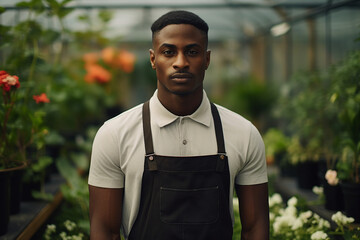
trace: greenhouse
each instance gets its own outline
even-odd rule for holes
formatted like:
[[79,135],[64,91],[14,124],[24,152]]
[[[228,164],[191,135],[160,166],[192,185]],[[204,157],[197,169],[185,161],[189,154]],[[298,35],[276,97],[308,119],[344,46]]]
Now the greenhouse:
[[0,0],[0,89],[2,93],[0,115],[0,240],[21,239],[98,239],[244,239],[301,240],[360,239],[360,0],[119,0]]

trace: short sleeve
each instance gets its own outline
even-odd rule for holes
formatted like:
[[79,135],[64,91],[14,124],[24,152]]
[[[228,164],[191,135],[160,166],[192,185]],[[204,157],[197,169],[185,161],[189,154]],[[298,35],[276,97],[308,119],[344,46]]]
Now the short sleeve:
[[239,185],[252,185],[264,183],[268,181],[266,160],[265,155],[265,150],[264,143],[260,134],[255,126],[251,125],[251,127],[248,146],[247,150],[245,163],[244,167],[240,170],[235,179],[235,183]]
[[121,160],[118,141],[116,137],[116,132],[112,129],[105,123],[98,131],[94,139],[92,149],[89,175],[88,184],[94,186],[108,188],[124,188],[124,174],[121,169],[120,164],[120,160]]

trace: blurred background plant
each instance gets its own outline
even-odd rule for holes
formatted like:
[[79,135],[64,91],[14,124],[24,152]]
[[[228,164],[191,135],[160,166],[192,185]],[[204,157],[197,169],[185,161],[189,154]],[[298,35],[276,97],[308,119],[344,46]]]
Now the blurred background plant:
[[[78,213],[64,211],[60,214],[74,222],[86,236],[89,228],[87,175],[89,167],[91,144],[96,130],[105,120],[118,114],[129,104],[127,99],[132,87],[131,81],[136,65],[136,56],[130,51],[118,46],[118,39],[108,39],[104,34],[112,17],[111,11],[101,10],[96,19],[88,17],[88,12],[77,17],[85,26],[82,30],[71,31],[66,28],[63,21],[72,10],[64,7],[72,0],[31,0],[17,3],[17,7],[27,10],[27,17],[17,21],[13,26],[0,25],[0,64],[7,75],[3,79],[10,77],[15,83],[9,91],[3,92],[4,103],[2,103],[1,120],[2,138],[0,150],[0,160],[12,158],[30,163],[23,178],[24,184],[29,183],[26,188],[34,198],[51,199],[43,190],[42,186],[35,188],[35,192],[29,187],[36,181],[43,185],[47,175],[58,170],[67,182],[61,188],[65,200],[64,205],[76,209]],[[44,16],[51,17],[55,27],[44,25],[41,20]],[[11,165],[1,162],[0,169]],[[6,11],[0,7],[0,14]],[[22,87],[18,88],[18,78]],[[2,71],[1,76],[6,75]],[[15,157],[12,153],[18,153]]]
[[332,70],[332,79],[330,105],[336,108],[337,112],[338,121],[341,127],[341,145],[342,159],[338,162],[337,167],[339,170],[339,178],[345,181],[360,184],[360,80],[359,82],[360,74],[360,51],[354,52],[342,62],[336,65]]
[[334,167],[331,161],[337,157],[339,150],[337,146],[340,130],[337,118],[336,110],[329,102],[329,88],[326,74],[317,72],[299,72],[290,79],[289,83],[284,85],[281,97],[279,102],[280,106],[277,113],[279,119],[282,119],[285,132],[292,138],[288,147],[289,159],[292,164],[295,164],[307,161],[313,161],[326,160],[327,164],[329,168]]

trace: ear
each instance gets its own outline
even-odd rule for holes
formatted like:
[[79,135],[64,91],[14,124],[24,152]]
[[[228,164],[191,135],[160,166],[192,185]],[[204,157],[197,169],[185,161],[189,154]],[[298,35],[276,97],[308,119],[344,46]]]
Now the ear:
[[150,56],[150,60],[151,66],[153,69],[156,69],[155,64],[155,54],[153,49],[149,49]]
[[207,70],[210,63],[210,59],[211,51],[209,50],[207,50],[206,55],[206,65],[205,69]]

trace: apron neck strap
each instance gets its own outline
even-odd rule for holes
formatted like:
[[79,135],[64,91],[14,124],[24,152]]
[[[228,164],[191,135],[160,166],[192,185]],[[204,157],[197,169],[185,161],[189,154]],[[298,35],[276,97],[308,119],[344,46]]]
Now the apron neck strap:
[[[146,154],[146,155],[150,155],[154,154],[154,150],[153,143],[151,128],[150,113],[149,101],[146,101],[143,105],[142,111],[143,129]],[[212,103],[210,103],[211,105],[211,109],[215,127],[216,138],[217,140],[218,154],[225,154],[225,147],[223,133],[222,125],[220,116],[216,106]]]

